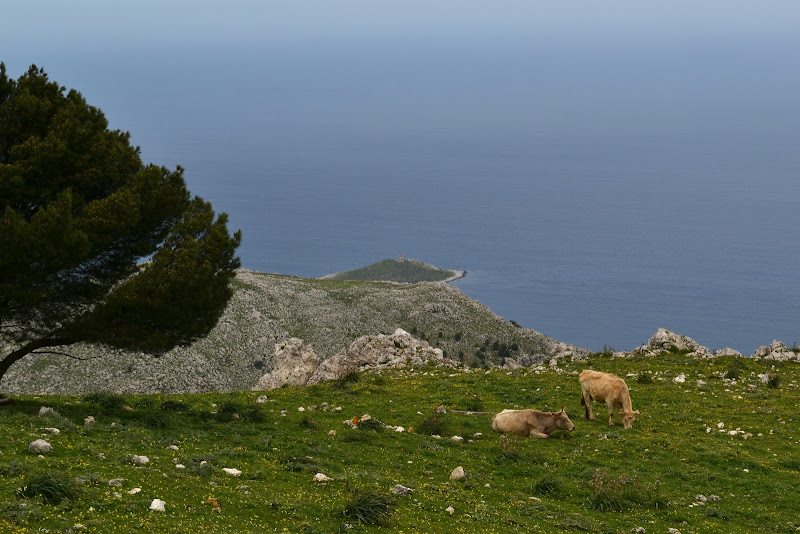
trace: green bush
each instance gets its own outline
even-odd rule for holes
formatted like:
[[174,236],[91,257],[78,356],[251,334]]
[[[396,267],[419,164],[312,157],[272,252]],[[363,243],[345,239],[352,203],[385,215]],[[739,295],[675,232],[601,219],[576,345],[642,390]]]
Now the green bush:
[[423,435],[433,435],[446,436],[448,433],[447,428],[447,424],[445,420],[444,413],[437,409],[434,409],[431,416],[423,418],[417,422],[414,428],[415,433]]

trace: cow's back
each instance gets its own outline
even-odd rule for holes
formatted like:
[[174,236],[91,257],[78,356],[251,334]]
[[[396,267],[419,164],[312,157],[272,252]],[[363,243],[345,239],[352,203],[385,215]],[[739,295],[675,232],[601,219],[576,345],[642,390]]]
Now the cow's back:
[[608,398],[615,399],[619,398],[627,393],[627,386],[623,380],[611,374],[590,370],[585,370],[579,375],[579,380],[584,394],[588,393],[593,399],[604,403]]
[[531,420],[532,410],[505,410],[492,417],[491,424],[493,430],[500,433],[510,433],[522,436],[528,436],[532,427]]

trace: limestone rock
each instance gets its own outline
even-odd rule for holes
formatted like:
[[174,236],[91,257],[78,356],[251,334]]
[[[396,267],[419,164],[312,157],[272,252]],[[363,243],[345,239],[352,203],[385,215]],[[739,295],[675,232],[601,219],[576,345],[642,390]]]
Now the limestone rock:
[[311,347],[307,345],[299,338],[292,338],[284,343],[276,344],[273,360],[273,371],[261,377],[254,390],[266,390],[278,388],[284,385],[292,386],[301,386],[306,384],[319,365],[319,358]]
[[782,341],[774,340],[771,344],[766,346],[762,346],[757,349],[752,356],[754,359],[762,358],[770,360],[778,360],[782,361],[793,360],[800,360],[800,353],[797,353],[790,349]]
[[29,451],[36,454],[42,454],[51,452],[53,449],[52,445],[48,442],[42,439],[37,439],[29,444]]
[[411,495],[413,492],[413,490],[400,484],[396,484],[390,491],[394,495],[402,496]]
[[740,357],[744,356],[740,352],[728,347],[724,347],[726,348],[720,349],[715,351],[713,355],[717,357],[727,356]]
[[420,365],[433,361],[440,365],[456,365],[454,361],[444,358],[442,350],[430,346],[426,341],[418,340],[402,329],[398,328],[390,335],[381,334],[370,336],[363,336],[354,341],[348,349],[321,363],[318,369],[314,373],[308,383],[313,384],[321,381],[335,379],[354,371],[389,368],[407,365]]
[[458,466],[458,467],[454,469],[451,473],[450,478],[450,480],[461,480],[467,477],[466,476],[463,466]]
[[161,512],[165,512],[165,508],[166,502],[160,499],[154,499],[151,503],[149,509],[155,511]]
[[710,349],[699,344],[695,341],[687,336],[675,333],[663,328],[659,328],[655,334],[649,339],[647,344],[636,348],[633,353],[646,356],[656,356],[660,354],[671,350],[688,351],[687,355],[698,357],[707,358],[712,356]]

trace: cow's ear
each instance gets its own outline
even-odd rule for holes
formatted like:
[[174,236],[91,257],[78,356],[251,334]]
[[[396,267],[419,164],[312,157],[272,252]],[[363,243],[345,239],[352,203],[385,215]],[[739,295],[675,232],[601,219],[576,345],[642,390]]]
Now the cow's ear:
[[565,413],[566,407],[567,406],[563,406],[561,412],[564,413]]

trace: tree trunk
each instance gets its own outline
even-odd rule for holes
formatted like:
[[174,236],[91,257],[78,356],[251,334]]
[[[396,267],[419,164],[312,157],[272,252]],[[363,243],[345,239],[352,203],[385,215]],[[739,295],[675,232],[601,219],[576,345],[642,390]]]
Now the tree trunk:
[[65,338],[46,338],[37,340],[31,342],[15,351],[12,352],[0,360],[0,385],[2,385],[2,380],[5,374],[11,366],[13,364],[29,354],[41,348],[73,344],[73,342]]

